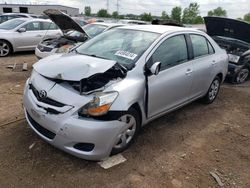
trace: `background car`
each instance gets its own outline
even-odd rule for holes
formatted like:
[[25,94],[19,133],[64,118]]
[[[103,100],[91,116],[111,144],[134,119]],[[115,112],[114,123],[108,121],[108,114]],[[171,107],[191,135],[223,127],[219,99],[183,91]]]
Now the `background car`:
[[38,15],[33,14],[17,13],[7,13],[0,15],[0,24],[6,21],[17,18],[40,18],[40,16]]
[[204,17],[207,32],[219,45],[219,46],[227,51],[229,58],[229,65],[228,70],[227,79],[233,83],[239,84],[245,82],[249,78],[250,64],[250,24],[246,22],[238,20],[228,18],[216,17]]
[[88,24],[82,27],[79,23],[80,18],[72,18],[66,14],[58,10],[54,10],[52,9],[44,12],[61,30],[63,34],[63,36],[57,38],[51,39],[46,39],[40,42],[37,46],[35,50],[35,53],[38,59],[40,59],[46,57],[55,53],[64,53],[69,51],[69,49],[85,41],[90,38],[92,38],[101,33],[110,29],[123,25],[123,24],[100,23],[96,23]]
[[37,45],[45,36],[53,38],[57,36],[62,36],[61,32],[56,25],[49,20],[42,19],[24,18],[17,18],[5,22],[1,24],[0,25],[0,57],[3,57],[8,55],[13,52],[35,50],[35,49]]
[[217,97],[220,87],[227,73],[228,61],[227,53],[217,45],[215,41],[205,33],[197,30],[179,27],[154,25],[139,25],[135,26],[126,26],[112,29],[97,36],[87,41],[69,53],[54,55],[43,59],[33,65],[33,71],[31,76],[26,82],[23,100],[26,118],[31,128],[43,139],[49,143],[75,156],[90,160],[103,160],[111,154],[116,154],[125,150],[135,141],[141,127],[154,119],[200,98],[207,104],[212,103]]

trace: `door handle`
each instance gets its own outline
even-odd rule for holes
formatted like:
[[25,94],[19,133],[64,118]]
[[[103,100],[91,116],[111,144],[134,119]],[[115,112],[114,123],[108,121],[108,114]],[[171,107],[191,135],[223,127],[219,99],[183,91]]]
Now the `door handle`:
[[42,35],[36,35],[36,37],[42,37]]
[[186,75],[190,75],[193,71],[191,69],[187,69],[186,71]]

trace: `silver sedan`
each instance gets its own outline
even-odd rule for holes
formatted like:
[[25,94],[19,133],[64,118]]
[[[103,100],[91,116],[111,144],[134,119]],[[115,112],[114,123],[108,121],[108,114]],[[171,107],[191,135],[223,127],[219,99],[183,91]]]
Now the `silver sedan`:
[[36,47],[41,40],[45,37],[52,38],[57,36],[61,36],[62,34],[61,32],[55,24],[49,20],[40,19],[26,18],[17,18],[5,22],[1,24],[0,25],[0,57],[8,56],[10,54],[14,52],[35,50]]
[[30,126],[42,139],[55,146],[78,157],[91,160],[98,160],[106,158],[111,154],[116,154],[125,150],[135,141],[141,127],[160,116],[177,109],[195,100],[202,98],[204,102],[208,104],[213,102],[218,94],[220,86],[227,74],[228,58],[227,53],[217,45],[212,38],[203,32],[197,30],[167,26],[146,25],[142,26],[127,26],[110,30],[99,35],[64,55],[59,54],[48,57],[41,60],[33,66],[33,73],[26,83],[23,100],[26,118]]

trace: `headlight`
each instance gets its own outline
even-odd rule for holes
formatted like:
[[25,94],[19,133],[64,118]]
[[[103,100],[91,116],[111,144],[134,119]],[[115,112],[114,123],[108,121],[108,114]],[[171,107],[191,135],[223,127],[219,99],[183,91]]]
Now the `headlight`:
[[92,100],[81,108],[79,112],[79,114],[84,116],[88,115],[93,116],[100,116],[106,114],[117,97],[118,96],[118,92],[107,92],[103,93],[101,91],[100,93],[96,93]]
[[63,46],[62,46],[56,50],[56,53],[67,53],[70,49],[70,48],[74,46],[72,45],[65,45]]
[[238,62],[240,58],[241,57],[236,55],[230,54],[228,54],[229,60],[229,62],[238,63]]

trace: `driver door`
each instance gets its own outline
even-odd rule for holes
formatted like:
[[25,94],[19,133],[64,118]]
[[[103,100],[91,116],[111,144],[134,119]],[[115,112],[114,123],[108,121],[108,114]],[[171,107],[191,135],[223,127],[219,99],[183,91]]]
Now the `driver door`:
[[190,97],[190,93],[193,77],[192,71],[193,69],[193,64],[188,59],[188,51],[185,36],[183,35],[176,35],[166,39],[160,44],[154,52],[147,63],[147,67],[157,62],[161,63],[160,71],[158,75],[152,75],[148,77],[148,117],[151,118],[165,112],[177,107],[182,104],[186,103]]
[[34,21],[32,22],[30,22],[23,26],[21,27],[26,29],[26,31],[24,32],[18,32],[17,30],[15,37],[16,47],[17,51],[28,50],[34,50],[35,48],[38,44],[43,38],[46,32],[46,31],[42,29],[42,22]]

